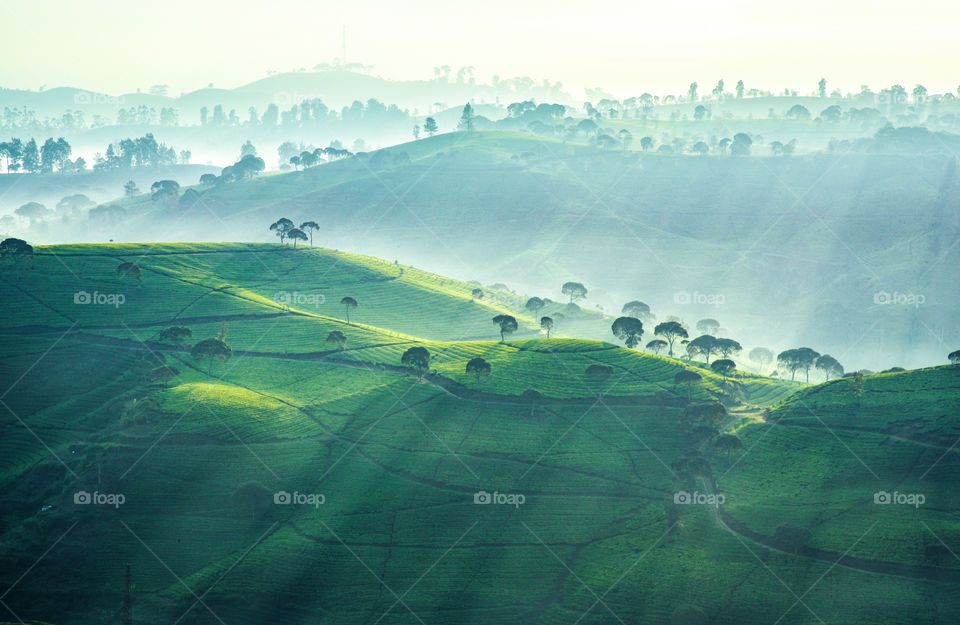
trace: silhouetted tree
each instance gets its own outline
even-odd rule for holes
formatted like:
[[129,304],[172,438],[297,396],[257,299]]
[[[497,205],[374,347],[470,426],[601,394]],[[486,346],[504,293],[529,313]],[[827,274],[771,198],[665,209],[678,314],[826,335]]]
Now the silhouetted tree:
[[570,299],[570,303],[573,303],[575,299],[582,299],[586,297],[587,291],[583,284],[576,282],[568,282],[563,284],[561,292],[565,295],[568,295]]
[[346,314],[346,320],[349,325],[350,323],[350,310],[358,308],[358,304],[357,300],[351,297],[345,297],[341,299],[340,304],[344,305]]
[[773,353],[768,349],[764,347],[756,347],[749,352],[748,356],[751,361],[757,362],[762,370],[764,366],[772,362],[773,360]]
[[475,357],[468,361],[465,368],[465,373],[475,375],[477,384],[479,386],[481,376],[488,376],[491,372],[491,365],[484,359],[480,357]]
[[651,313],[650,308],[647,304],[641,301],[634,300],[623,305],[621,312],[624,315],[636,318],[646,322],[652,321],[653,317]]
[[675,340],[679,338],[684,339],[688,337],[688,333],[679,321],[666,321],[657,325],[654,330],[654,335],[663,337],[667,340],[669,348],[669,356],[673,358],[673,347]]
[[639,319],[632,317],[619,317],[613,323],[611,327],[613,334],[618,338],[624,341],[627,347],[633,349],[639,344],[643,333],[643,324]]
[[215,359],[225,363],[232,355],[232,349],[222,340],[218,338],[209,338],[201,341],[194,345],[191,351],[191,356],[198,361],[207,360],[208,364],[208,375],[211,375],[212,364]]
[[694,384],[698,384],[703,378],[696,372],[687,369],[683,369],[674,376],[674,382],[675,386],[683,384],[687,386],[688,394],[688,398],[690,398],[692,394],[692,388]]
[[336,345],[338,350],[343,350],[347,341],[347,337],[342,331],[338,330],[332,330],[328,335],[326,339],[326,343]]
[[818,357],[815,361],[815,367],[823,372],[827,381],[832,377],[839,377],[843,375],[844,371],[842,365],[834,358],[827,354],[825,354]]
[[540,319],[540,325],[541,329],[547,331],[547,338],[550,339],[550,334],[554,326],[554,321],[550,316],[545,316]]
[[518,328],[517,320],[513,316],[507,315],[498,315],[493,318],[493,323],[499,326],[499,328],[501,339],[501,344],[505,339],[505,334],[515,332]]
[[539,311],[545,306],[545,302],[541,298],[537,297],[532,297],[525,303],[525,308],[531,312],[534,316],[535,319],[538,315]]
[[588,378],[596,381],[598,386],[597,395],[601,397],[603,396],[603,386],[613,374],[614,370],[612,366],[603,364],[596,363],[588,366],[585,371],[585,374]]
[[722,434],[717,439],[714,444],[717,451],[721,452],[727,455],[731,455],[737,451],[741,450],[743,446],[741,439],[735,435],[731,434]]
[[424,131],[431,137],[438,132],[438,128],[437,123],[433,117],[427,117],[424,123]]
[[269,229],[275,232],[280,239],[282,245],[283,244],[290,230],[294,229],[294,224],[289,218],[282,218],[271,224]]
[[714,335],[719,331],[720,325],[717,320],[710,318],[706,318],[698,321],[696,325],[697,330],[703,334],[709,334]]
[[960,364],[960,349],[955,351],[948,354],[948,358],[951,364]]
[[299,228],[303,231],[309,233],[309,242],[312,247],[312,236],[313,232],[319,230],[319,226],[316,222],[312,221],[306,221],[301,224]]
[[690,341],[688,345],[688,352],[699,354],[705,358],[706,364],[710,365],[710,356],[716,352],[717,348],[717,339],[711,335],[702,335]]
[[296,248],[297,241],[300,240],[307,241],[308,239],[307,235],[301,229],[297,228],[292,228],[287,232],[286,237],[294,241],[294,248]]
[[418,380],[422,381],[423,374],[429,369],[430,355],[427,349],[423,347],[418,346],[407,349],[403,354],[401,358],[401,364],[408,367],[412,368],[417,372]]
[[742,351],[742,346],[735,340],[727,338],[717,338],[714,351],[724,358],[727,358]]
[[169,326],[162,329],[159,335],[159,340],[176,344],[180,344],[189,338],[192,338],[192,331],[190,328],[182,326]]
[[665,341],[659,339],[655,339],[647,343],[646,349],[654,353],[654,354],[658,354],[664,348],[668,347],[668,343]]
[[725,385],[727,379],[735,370],[736,366],[733,360],[727,359],[720,359],[712,363],[710,367],[713,372],[722,376]]

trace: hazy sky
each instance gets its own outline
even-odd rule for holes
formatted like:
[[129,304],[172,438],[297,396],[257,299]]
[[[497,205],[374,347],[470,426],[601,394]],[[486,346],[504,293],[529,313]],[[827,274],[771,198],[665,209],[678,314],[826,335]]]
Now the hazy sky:
[[229,88],[263,77],[268,69],[284,71],[331,61],[340,54],[342,24],[347,28],[347,60],[373,65],[377,74],[392,78],[430,78],[436,65],[475,66],[478,79],[524,75],[561,81],[575,96],[582,87],[602,87],[621,96],[644,92],[680,93],[695,79],[705,91],[722,77],[730,88],[740,78],[750,87],[780,90],[788,86],[806,94],[825,75],[831,89],[858,90],[862,83],[877,89],[899,82],[909,89],[920,82],[933,91],[955,91],[960,81],[959,1],[817,0],[784,2],[779,0],[686,0],[682,2],[526,0],[472,2],[441,0],[346,1],[334,3],[317,0],[230,0],[162,0],[158,2],[107,0],[0,0],[0,23],[5,25],[4,61],[0,63],[0,86],[11,88],[74,86],[116,94],[168,83],[171,95],[208,85]]

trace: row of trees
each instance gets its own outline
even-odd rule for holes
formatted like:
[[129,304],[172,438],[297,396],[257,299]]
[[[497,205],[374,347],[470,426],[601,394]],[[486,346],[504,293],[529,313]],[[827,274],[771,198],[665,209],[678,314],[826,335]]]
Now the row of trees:
[[271,224],[269,228],[280,240],[281,244],[284,244],[288,238],[293,241],[295,247],[298,240],[303,241],[309,241],[312,247],[312,236],[315,231],[319,230],[319,224],[313,221],[305,221],[298,227],[289,219],[284,217]]
[[71,161],[72,146],[62,137],[57,139],[47,138],[39,148],[36,140],[32,137],[25,142],[19,138],[13,138],[8,141],[0,142],[0,158],[4,158],[6,171],[11,172],[23,171],[29,173],[50,173],[54,171],[69,173],[85,170],[87,162],[81,157]]
[[148,133],[140,137],[123,139],[116,143],[109,144],[104,155],[96,153],[94,170],[123,169],[133,167],[170,165],[189,162],[191,155],[190,151],[181,151],[179,155],[173,147],[157,141],[152,133]]

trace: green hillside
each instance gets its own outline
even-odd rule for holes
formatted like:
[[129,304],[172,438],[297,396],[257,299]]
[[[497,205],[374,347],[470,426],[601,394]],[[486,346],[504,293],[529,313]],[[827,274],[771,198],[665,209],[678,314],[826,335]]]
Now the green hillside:
[[[96,623],[120,619],[125,563],[131,567],[134,620],[139,623],[257,623],[273,621],[340,623],[676,623],[697,609],[715,623],[788,622],[895,623],[950,622],[959,618],[960,565],[922,535],[924,524],[954,550],[959,538],[950,488],[958,472],[948,440],[958,433],[956,366],[867,377],[861,393],[852,393],[849,378],[813,387],[744,373],[727,380],[687,363],[577,336],[574,322],[547,340],[522,312],[523,297],[491,288],[475,301],[473,285],[384,260],[325,249],[231,244],[61,245],[38,249],[32,265],[1,275],[3,406],[0,422],[0,541],[0,585],[12,588],[3,600],[24,621]],[[879,490],[927,493],[925,507],[873,507],[872,492]],[[197,361],[189,346],[220,333],[234,351],[226,361]],[[427,347],[432,359],[422,381],[400,362],[405,349]],[[505,312],[518,315],[520,330],[501,344],[490,317]],[[725,495],[721,508],[674,503],[678,492]],[[79,492],[124,495],[117,506],[74,503]],[[788,543],[776,530],[786,523],[812,532],[806,544]],[[489,377],[466,375],[466,362],[479,355],[492,365]],[[181,344],[159,338],[168,326],[187,326],[194,335]],[[721,432],[736,432],[744,448],[729,455],[719,450]],[[79,292],[124,298],[116,303],[74,303]],[[682,369],[696,370],[703,380],[690,388],[673,381]],[[117,277],[117,265],[137,261],[142,280]],[[324,497],[290,504],[274,503],[280,492]],[[576,323],[608,327],[611,321],[585,311]],[[343,351],[325,341],[332,329],[348,337]],[[357,298],[349,325],[340,299]],[[477,505],[494,492],[513,503]],[[587,375],[587,366],[610,366],[608,376]],[[178,371],[166,379],[155,376],[158,365]],[[56,557],[34,562],[48,547]]]
[[[129,219],[108,233],[113,240],[173,240],[274,239],[267,226],[283,215],[297,222],[313,219],[321,226],[315,237],[322,246],[354,250],[466,280],[506,284],[516,290],[560,299],[559,285],[572,279],[591,289],[585,305],[610,307],[637,297],[650,304],[656,316],[716,316],[735,335],[782,351],[801,339],[820,351],[851,354],[848,369],[922,366],[942,362],[942,340],[950,344],[960,339],[950,319],[956,304],[953,271],[960,249],[952,245],[960,233],[960,171],[952,155],[873,153],[738,158],[602,149],[521,132],[480,131],[443,134],[302,170],[194,190],[202,195],[184,205],[160,206],[146,195],[123,200]],[[924,296],[921,306],[883,305],[882,293]],[[107,241],[106,232],[96,232],[93,240]]]

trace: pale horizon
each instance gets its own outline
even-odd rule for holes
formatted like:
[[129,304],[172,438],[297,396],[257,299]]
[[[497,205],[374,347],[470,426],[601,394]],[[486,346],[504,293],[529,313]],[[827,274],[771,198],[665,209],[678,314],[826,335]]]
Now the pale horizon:
[[[644,93],[681,94],[694,80],[705,94],[722,78],[730,91],[739,79],[749,87],[781,93],[787,87],[804,96],[814,91],[819,78],[827,79],[828,91],[858,92],[863,84],[876,91],[899,83],[908,90],[921,83],[932,93],[956,92],[960,77],[951,69],[960,49],[952,29],[960,20],[960,6],[924,0],[914,3],[908,13],[900,3],[882,2],[838,5],[819,0],[801,6],[745,0],[644,7],[618,1],[599,12],[574,3],[529,2],[519,6],[497,0],[465,18],[463,6],[449,7],[435,0],[422,0],[402,8],[370,4],[347,7],[324,7],[301,1],[288,2],[266,19],[260,13],[224,12],[214,7],[176,0],[161,14],[148,7],[122,4],[108,0],[93,0],[78,6],[58,0],[42,6],[25,4],[3,8],[4,22],[17,25],[8,35],[11,50],[31,49],[30,58],[0,67],[0,87],[29,90],[72,87],[112,94],[146,92],[154,84],[167,84],[170,97],[208,87],[231,89],[264,78],[268,71],[285,72],[336,61],[341,55],[343,26],[347,32],[347,61],[373,66],[372,74],[393,80],[429,80],[435,66],[474,67],[477,81],[526,75],[540,81],[560,82],[571,97],[582,98],[584,88],[601,88],[619,98]],[[37,45],[50,36],[57,38],[57,46]],[[70,50],[70,62],[65,64],[63,50]],[[371,10],[382,16],[375,21],[369,19]]]

